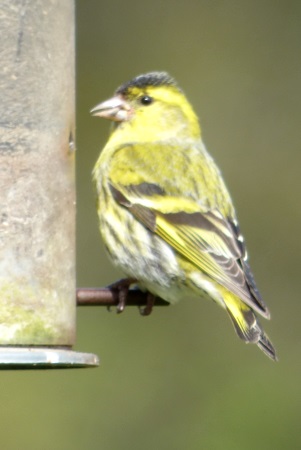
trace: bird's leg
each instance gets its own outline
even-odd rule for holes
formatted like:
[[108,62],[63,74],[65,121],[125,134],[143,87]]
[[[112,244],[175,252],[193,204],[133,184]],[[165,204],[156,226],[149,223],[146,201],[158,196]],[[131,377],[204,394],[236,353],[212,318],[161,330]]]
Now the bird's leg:
[[116,309],[117,309],[117,313],[122,313],[124,310],[126,305],[128,293],[131,284],[135,283],[138,281],[134,278],[123,278],[125,279],[121,279],[114,283],[108,286],[109,289],[113,291],[117,291],[117,299],[118,301]]
[[147,294],[147,299],[146,306],[142,308],[140,308],[140,314],[144,316],[150,315],[152,311],[156,297],[155,295],[149,292]]

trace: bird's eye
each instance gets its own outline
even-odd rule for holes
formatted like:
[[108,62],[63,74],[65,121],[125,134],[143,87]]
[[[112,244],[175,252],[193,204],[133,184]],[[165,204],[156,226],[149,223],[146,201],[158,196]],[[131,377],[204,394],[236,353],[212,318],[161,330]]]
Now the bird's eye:
[[147,95],[143,96],[140,99],[141,104],[146,105],[148,105],[152,103],[153,102],[153,98]]

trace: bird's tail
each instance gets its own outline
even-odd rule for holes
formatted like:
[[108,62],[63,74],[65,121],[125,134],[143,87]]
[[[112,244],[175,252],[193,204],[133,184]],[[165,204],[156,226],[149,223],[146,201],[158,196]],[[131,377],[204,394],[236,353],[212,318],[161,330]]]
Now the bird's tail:
[[273,360],[277,360],[276,352],[268,337],[263,330],[256,316],[250,307],[244,303],[236,296],[229,292],[227,292],[224,296],[225,305],[237,333],[239,337],[247,343],[251,342],[257,344],[260,349],[270,358]]

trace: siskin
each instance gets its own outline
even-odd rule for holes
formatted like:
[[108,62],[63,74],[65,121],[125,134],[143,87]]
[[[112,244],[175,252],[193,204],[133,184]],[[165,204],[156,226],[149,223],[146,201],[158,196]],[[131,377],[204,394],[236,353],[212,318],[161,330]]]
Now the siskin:
[[219,170],[203,144],[198,118],[183,93],[174,80],[166,72],[154,72],[140,75],[119,87],[112,98],[98,105],[90,112],[94,115],[109,119],[115,123],[109,138],[94,168],[93,175],[98,197],[98,211],[101,233],[111,260],[129,277],[124,284],[125,292],[129,285],[136,281],[154,297],[158,296],[172,304],[185,297],[209,297],[224,308],[228,313],[239,337],[247,342],[255,343],[266,355],[275,360],[276,356],[273,346],[261,327],[256,314],[269,318],[270,314],[259,293],[249,266],[244,239],[241,234],[232,202]]

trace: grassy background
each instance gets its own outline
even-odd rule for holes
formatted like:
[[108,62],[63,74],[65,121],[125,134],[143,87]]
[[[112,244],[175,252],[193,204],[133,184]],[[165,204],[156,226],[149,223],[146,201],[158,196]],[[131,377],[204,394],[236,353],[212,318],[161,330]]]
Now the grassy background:
[[1,373],[1,448],[8,450],[22,449],[181,450],[254,450],[297,449],[301,447],[300,419],[301,377],[300,322],[301,311],[300,292],[301,215],[300,200],[300,99],[301,3],[297,1],[248,0],[211,1],[205,0],[140,2],[132,0],[89,1],[77,0],[77,90],[78,282],[80,286],[104,286],[119,277],[106,258],[98,233],[94,194],[91,184],[91,171],[100,150],[107,139],[109,123],[89,116],[89,109],[110,96],[119,84],[140,73],[152,70],[167,70],[179,81],[200,116],[205,142],[221,168],[234,199],[251,258],[251,264],[261,291],[272,313],[272,321],[264,325],[279,353],[280,363],[273,364],[254,346],[246,346],[237,338],[225,313],[210,302],[183,302],[174,307],[156,309],[151,317],[141,318],[135,308],[129,308],[123,315],[109,314],[103,307],[78,310],[77,350],[96,352],[102,360],[99,369],[69,371]]

